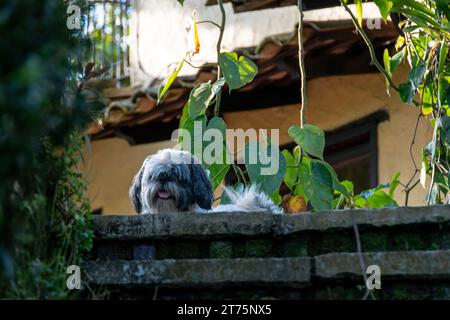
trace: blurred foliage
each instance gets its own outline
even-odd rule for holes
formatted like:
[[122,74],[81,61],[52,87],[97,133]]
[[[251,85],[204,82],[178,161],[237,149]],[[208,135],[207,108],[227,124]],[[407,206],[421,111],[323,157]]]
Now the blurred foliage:
[[67,298],[71,292],[66,288],[66,268],[72,264],[79,264],[83,255],[90,249],[92,242],[91,214],[89,204],[84,195],[86,183],[76,166],[81,155],[82,139],[81,131],[91,116],[95,106],[85,102],[78,84],[82,76],[79,60],[80,46],[84,40],[80,38],[80,31],[69,31],[66,25],[68,3],[63,1],[3,0],[0,10],[0,97],[0,203],[0,298]]

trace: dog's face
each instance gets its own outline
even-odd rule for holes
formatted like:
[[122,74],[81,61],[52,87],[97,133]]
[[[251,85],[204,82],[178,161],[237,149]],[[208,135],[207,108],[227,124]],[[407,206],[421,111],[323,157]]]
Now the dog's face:
[[138,214],[143,213],[161,213],[187,211],[196,205],[203,209],[210,210],[213,200],[213,193],[211,184],[204,170],[196,158],[187,152],[168,149],[163,149],[154,155],[147,157],[138,173],[135,177],[130,192],[130,197],[135,209]]

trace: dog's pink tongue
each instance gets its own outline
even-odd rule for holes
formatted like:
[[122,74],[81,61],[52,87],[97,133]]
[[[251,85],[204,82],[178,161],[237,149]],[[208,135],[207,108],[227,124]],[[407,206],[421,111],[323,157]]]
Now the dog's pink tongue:
[[170,197],[170,193],[168,192],[163,191],[159,191],[158,194],[159,197],[163,199],[168,199]]

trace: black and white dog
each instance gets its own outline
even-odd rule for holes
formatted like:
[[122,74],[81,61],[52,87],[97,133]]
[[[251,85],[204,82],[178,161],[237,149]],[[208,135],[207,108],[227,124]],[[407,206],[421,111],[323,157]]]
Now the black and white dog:
[[214,197],[212,186],[205,171],[197,159],[188,152],[169,149],[163,149],[145,159],[141,168],[134,178],[129,194],[137,214],[184,212],[210,212],[269,211],[273,213],[282,213],[281,209],[276,206],[265,193],[259,191],[256,185],[249,186],[240,194],[229,188],[224,189],[231,200],[231,204],[225,204],[212,208]]

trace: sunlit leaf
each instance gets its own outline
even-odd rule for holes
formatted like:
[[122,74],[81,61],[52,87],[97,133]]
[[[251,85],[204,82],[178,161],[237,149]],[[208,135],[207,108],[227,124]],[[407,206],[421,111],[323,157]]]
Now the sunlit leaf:
[[436,102],[434,101],[435,97],[434,97],[432,92],[430,86],[426,86],[425,85],[421,91],[422,99],[422,115],[427,116],[433,112],[433,108]]
[[195,46],[194,53],[199,53],[200,51],[200,45],[198,31],[196,16],[197,16],[195,9],[192,15],[193,25],[194,44]]
[[238,54],[235,52],[222,52],[219,57],[219,61],[220,67],[224,75],[225,80],[230,90],[239,88],[251,82],[254,78],[258,72],[258,68],[256,64],[245,56],[238,57]]
[[378,8],[380,12],[382,17],[383,17],[384,21],[386,21],[388,16],[389,16],[390,10],[392,8],[393,4],[393,2],[389,0],[374,0],[374,1]]
[[399,171],[392,176],[389,186],[389,193],[388,193],[390,197],[393,197],[396,189],[400,183],[399,179],[400,173]]
[[355,5],[356,9],[356,13],[359,25],[362,26],[363,16],[363,9],[362,0],[354,0]]
[[448,56],[449,47],[447,42],[443,41],[443,42],[440,48],[439,55],[439,59],[438,74],[440,74],[443,72],[446,62],[447,54]]
[[181,69],[182,69],[185,60],[188,55],[188,53],[186,53],[186,54],[175,69],[171,72],[169,76],[162,82],[158,92],[157,103],[158,105],[160,102],[164,97],[167,91],[173,83]]

